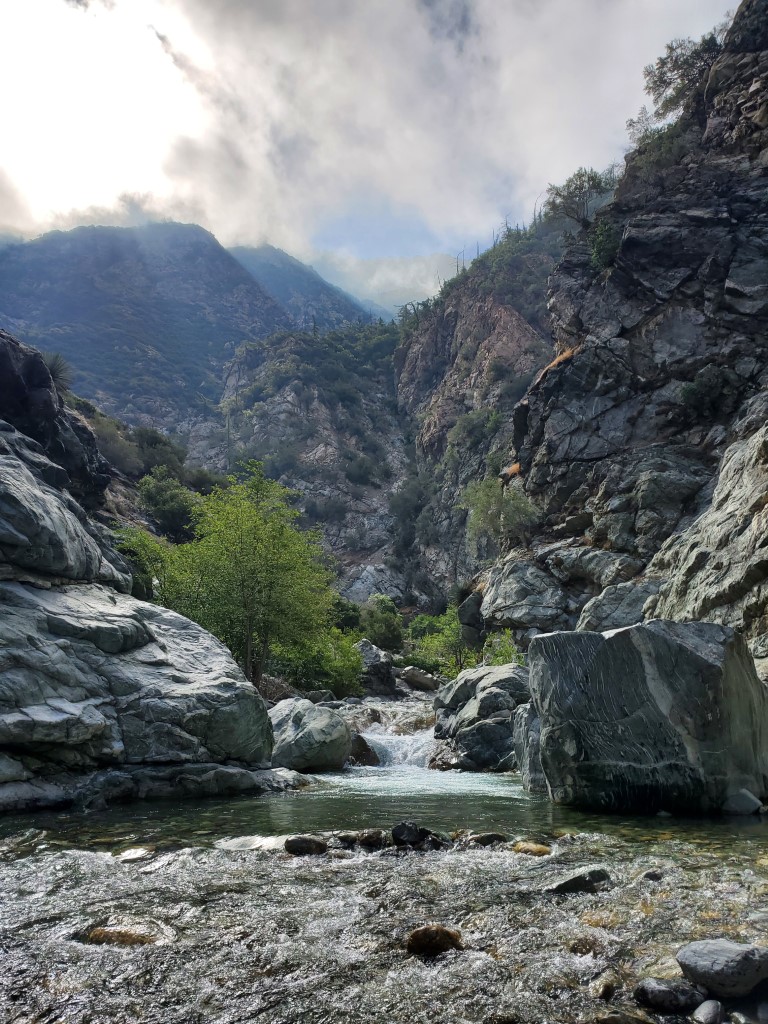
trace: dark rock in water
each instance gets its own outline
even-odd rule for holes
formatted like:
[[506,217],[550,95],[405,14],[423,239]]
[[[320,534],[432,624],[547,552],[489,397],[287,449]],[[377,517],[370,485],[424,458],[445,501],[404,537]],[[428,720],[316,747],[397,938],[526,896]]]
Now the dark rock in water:
[[647,880],[657,882],[662,880],[665,874],[659,869],[651,869],[643,873],[642,877]]
[[512,664],[500,666],[481,666],[463,671],[453,682],[441,687],[435,698],[434,705],[436,713],[435,738],[447,742],[435,757],[435,767],[454,767],[466,770],[485,770],[500,771],[511,770],[515,764],[513,736],[513,720],[516,707],[529,699],[528,678],[527,670],[517,665]]
[[707,994],[705,990],[682,979],[667,979],[645,978],[637,986],[634,991],[634,997],[641,1005],[662,1013],[678,1013],[687,1014],[701,1004],[706,998]]
[[370,850],[380,850],[387,846],[391,845],[392,840],[391,835],[383,830],[375,829],[370,830],[365,830],[359,833],[358,838],[358,842],[361,847]]
[[328,845],[325,841],[313,836],[305,835],[297,835],[288,837],[285,841],[284,845],[285,851],[294,856],[321,855],[326,853],[328,849]]
[[354,733],[352,739],[352,746],[350,754],[350,762],[359,766],[377,766],[381,763],[377,754],[360,733]]
[[462,936],[459,931],[435,924],[418,927],[410,933],[406,941],[407,952],[412,955],[431,958],[450,950],[463,950]]
[[394,671],[391,654],[377,647],[366,639],[362,639],[354,645],[362,657],[363,669],[361,680],[366,695],[380,696],[394,698],[398,698],[397,681]]
[[489,833],[471,834],[468,838],[468,842],[480,846],[484,847],[507,842],[509,838],[505,835],[500,833],[488,832]]
[[541,722],[541,762],[553,801],[600,810],[648,811],[661,809],[689,813],[727,811],[729,798],[742,788],[762,797],[768,770],[768,690],[758,678],[744,639],[731,628],[710,623],[657,620],[608,633],[554,633],[533,638],[529,651],[531,691]]
[[716,939],[692,942],[680,949],[676,956],[685,977],[692,982],[704,986],[711,995],[721,998],[731,998],[748,995],[760,983],[768,978],[768,948],[754,945],[738,943],[725,939]]
[[335,838],[343,848],[350,849],[357,844],[359,837],[358,833],[350,832],[342,832],[336,834]]
[[611,881],[608,871],[601,867],[593,867],[564,876],[559,881],[548,887],[544,891],[551,894],[593,893],[603,884]]
[[691,1016],[692,1020],[700,1024],[722,1024],[725,1020],[725,1010],[722,1003],[716,1000],[707,1000],[701,1003]]
[[393,841],[396,847],[407,848],[422,851],[443,849],[448,847],[452,844],[446,837],[410,822],[401,822],[393,827],[391,832]]
[[594,1017],[594,1024],[656,1024],[655,1018],[652,1017],[640,1010],[623,1007],[617,1007],[598,1014]]

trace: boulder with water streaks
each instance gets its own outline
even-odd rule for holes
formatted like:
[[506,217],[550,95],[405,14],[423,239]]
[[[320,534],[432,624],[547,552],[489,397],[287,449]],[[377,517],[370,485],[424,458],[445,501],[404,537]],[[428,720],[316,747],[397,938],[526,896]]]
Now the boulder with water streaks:
[[531,694],[541,723],[540,756],[550,795],[555,802],[596,809],[651,812],[661,809],[686,813],[735,812],[744,804],[742,789],[761,799],[768,788],[768,689],[758,678],[745,641],[731,628],[709,623],[654,621],[605,633],[575,632],[541,635],[532,641],[529,652]]
[[299,771],[313,771],[338,769],[342,768],[350,756],[352,748],[352,733],[344,719],[333,709],[314,704],[304,699],[283,700],[268,712],[274,732],[273,766],[289,768]]

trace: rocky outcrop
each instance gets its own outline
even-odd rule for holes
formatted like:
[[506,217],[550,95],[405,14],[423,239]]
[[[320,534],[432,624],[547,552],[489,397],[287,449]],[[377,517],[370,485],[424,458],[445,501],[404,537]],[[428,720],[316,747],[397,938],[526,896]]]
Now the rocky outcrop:
[[550,795],[555,802],[596,809],[651,812],[661,809],[683,813],[754,812],[768,791],[768,687],[758,679],[745,641],[730,628],[708,623],[678,623],[657,620],[607,633],[556,633],[535,637],[529,649],[530,681],[533,706],[540,721],[540,758]]
[[274,748],[272,752],[272,764],[276,767],[289,768],[300,771],[317,771],[339,769],[343,767],[352,752],[353,736],[345,720],[331,708],[315,705],[304,699],[283,700],[268,712],[274,733]]
[[294,772],[271,772],[272,732],[264,703],[222,644],[194,623],[163,608],[130,598],[131,576],[108,531],[87,514],[74,493],[98,507],[109,477],[91,434],[64,409],[40,354],[0,333],[0,603],[0,810],[99,804],[148,797],[177,797],[280,790],[303,781]]
[[541,722],[535,707],[531,701],[516,708],[513,722],[513,732],[512,736],[514,756],[524,789],[528,792],[547,794],[548,790],[541,763],[540,744]]
[[490,625],[509,624],[523,642],[537,630],[625,627],[650,616],[715,620],[744,630],[758,656],[768,649],[768,566],[760,551],[766,489],[764,449],[768,383],[768,50],[759,44],[768,15],[767,0],[743,2],[707,79],[678,122],[631,153],[613,200],[596,214],[592,228],[575,238],[551,278],[549,301],[559,356],[540,373],[515,411],[514,452],[527,496],[541,509],[542,521],[529,547],[493,570],[493,587],[484,596],[483,613]]
[[264,704],[252,686],[246,682],[225,647],[192,622],[172,612],[96,585],[58,587],[47,590],[18,583],[1,583],[0,598],[0,809],[61,805],[139,788],[148,794],[167,788],[173,777],[185,777],[180,790],[204,792],[217,763],[229,766],[220,778],[227,790],[259,788],[249,769],[269,767],[273,739]]
[[460,768],[464,770],[504,771],[513,769],[516,762],[514,751],[514,724],[515,708],[530,699],[527,670],[517,665],[483,666],[463,671],[453,682],[441,687],[434,700],[436,714],[435,739],[442,742],[435,752],[430,766],[441,768]]

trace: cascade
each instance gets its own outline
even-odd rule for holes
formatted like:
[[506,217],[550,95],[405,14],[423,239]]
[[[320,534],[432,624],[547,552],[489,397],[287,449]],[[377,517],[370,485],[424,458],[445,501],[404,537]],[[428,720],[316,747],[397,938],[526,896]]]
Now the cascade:
[[434,747],[434,737],[432,727],[409,734],[402,735],[382,730],[366,732],[362,735],[379,758],[382,767],[397,766],[408,766],[426,768]]

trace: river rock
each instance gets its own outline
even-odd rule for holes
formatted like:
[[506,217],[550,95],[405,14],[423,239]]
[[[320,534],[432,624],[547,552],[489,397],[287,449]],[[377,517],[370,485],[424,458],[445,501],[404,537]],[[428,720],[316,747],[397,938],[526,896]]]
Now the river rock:
[[391,831],[392,839],[396,847],[407,848],[422,851],[443,849],[452,845],[447,838],[411,822],[401,822],[394,826]]
[[380,759],[376,752],[368,743],[362,735],[358,733],[353,733],[351,750],[350,755],[350,762],[356,765],[374,767],[380,765]]
[[462,936],[459,931],[437,924],[431,924],[414,929],[408,936],[406,943],[407,952],[412,955],[431,958],[450,950],[463,950]]
[[601,867],[590,867],[582,870],[564,875],[557,881],[544,889],[545,892],[558,895],[562,894],[591,893],[595,892],[605,883],[612,881],[607,870]]
[[362,639],[354,645],[360,654],[363,662],[363,670],[361,681],[366,695],[396,698],[398,694],[396,685],[397,681],[394,671],[392,657],[389,653],[377,647],[366,639]]
[[548,793],[547,784],[541,764],[540,749],[540,737],[541,723],[532,701],[517,707],[513,721],[513,748],[516,762],[524,788],[529,792],[540,793]]
[[304,699],[283,700],[268,712],[274,733],[273,766],[291,768],[298,771],[322,771],[342,768],[350,756],[352,745],[352,734],[344,719],[335,710],[314,704]]
[[634,991],[634,998],[642,1005],[661,1013],[677,1013],[686,1014],[698,1007],[706,998],[707,992],[700,987],[682,979],[667,979],[645,978],[637,986]]
[[700,1004],[691,1016],[691,1019],[699,1024],[722,1024],[725,1020],[725,1010],[722,1003],[716,1000],[707,1000]]
[[733,629],[708,623],[678,623],[658,620],[607,633],[555,633],[534,638],[529,653],[532,699],[541,720],[541,763],[552,798],[557,802],[605,810],[643,811],[718,812],[727,809],[729,797],[743,788],[758,798],[764,795],[768,773],[768,690],[759,680],[745,642]]
[[331,690],[325,689],[320,689],[307,692],[301,695],[303,698],[308,700],[314,704],[323,703],[336,702],[337,699],[335,694]]
[[680,949],[676,956],[685,977],[695,984],[705,987],[711,995],[720,998],[733,998],[747,995],[760,983],[768,978],[768,948],[749,944],[738,943],[725,939],[694,941]]
[[406,666],[401,673],[401,679],[412,688],[421,691],[431,691],[438,690],[441,684],[441,680],[435,676],[415,666]]
[[326,842],[318,837],[307,835],[296,835],[288,837],[285,841],[284,846],[286,852],[294,856],[312,856],[325,854],[328,850],[328,846]]
[[517,665],[483,666],[463,671],[453,682],[441,687],[433,701],[436,713],[435,736],[438,740],[448,741],[447,751],[438,752],[449,759],[455,755],[455,766],[469,770],[509,770],[514,764],[513,717],[516,707],[529,699],[527,670]]

